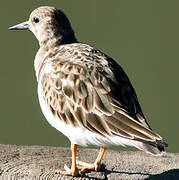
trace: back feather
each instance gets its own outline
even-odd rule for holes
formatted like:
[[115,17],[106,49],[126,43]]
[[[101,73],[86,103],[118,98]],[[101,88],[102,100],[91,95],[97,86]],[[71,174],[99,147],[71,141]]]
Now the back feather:
[[[135,92],[127,76],[123,70],[114,60],[100,52],[87,45],[78,43],[76,44],[68,45],[68,47],[64,45],[60,47],[58,54],[53,61],[49,61],[46,57],[46,62],[41,69],[45,68],[47,65],[51,67],[52,71],[44,74],[41,82],[43,89],[44,99],[51,109],[52,113],[62,121],[73,126],[79,126],[84,127],[95,133],[104,137],[119,136],[131,140],[133,146],[146,152],[154,154],[159,154],[164,151],[164,149],[167,145],[158,134],[152,131],[144,117]],[[60,54],[60,50],[64,51]]]

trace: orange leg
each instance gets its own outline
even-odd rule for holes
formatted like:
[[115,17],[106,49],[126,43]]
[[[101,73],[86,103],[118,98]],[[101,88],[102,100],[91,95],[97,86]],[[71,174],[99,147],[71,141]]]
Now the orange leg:
[[56,169],[55,172],[56,173],[65,175],[70,176],[78,176],[79,174],[78,167],[77,169],[76,163],[76,159],[77,145],[75,144],[71,144],[72,158],[72,162],[71,169],[67,167],[67,165],[64,166],[64,168],[65,170]]
[[87,171],[96,171],[100,168],[102,159],[106,149],[105,147],[100,147],[100,150],[98,155],[94,163],[93,164],[87,163],[81,161],[77,161],[78,166],[79,164],[78,168],[80,169],[80,173],[83,173]]
[[75,144],[71,144],[72,158],[72,162],[71,169],[66,166],[65,164],[64,169],[65,170],[56,169],[55,171],[56,173],[65,175],[70,176],[77,176],[81,174],[86,172],[87,171],[94,171],[99,169],[100,167],[103,156],[106,149],[105,147],[100,147],[100,151],[94,163],[93,164],[87,163],[81,161],[77,161],[76,159],[77,145]]
[[106,148],[104,147],[100,147],[100,151],[98,155],[97,159],[96,159],[94,164],[96,164],[96,169],[94,170],[98,170],[100,168],[102,159],[104,154],[106,150]]

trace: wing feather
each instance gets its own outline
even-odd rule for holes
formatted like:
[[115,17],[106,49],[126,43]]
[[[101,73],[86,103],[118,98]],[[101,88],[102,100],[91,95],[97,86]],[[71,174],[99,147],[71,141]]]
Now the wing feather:
[[[56,60],[47,63],[52,67],[52,72],[44,73],[41,81],[42,85],[43,96],[47,104],[50,108],[53,114],[62,121],[75,127],[78,126],[84,127],[95,133],[99,134],[102,136],[111,136],[115,135],[130,139],[137,139],[137,140],[153,142],[157,139],[161,140],[160,136],[152,131],[148,125],[143,114],[139,104],[134,90],[127,76],[119,65],[114,61],[108,57],[101,54],[101,62],[99,57],[95,65],[90,64],[89,62],[85,63],[77,63],[69,61],[64,61]],[[104,59],[105,63],[101,63]],[[108,62],[106,67],[106,62]]]

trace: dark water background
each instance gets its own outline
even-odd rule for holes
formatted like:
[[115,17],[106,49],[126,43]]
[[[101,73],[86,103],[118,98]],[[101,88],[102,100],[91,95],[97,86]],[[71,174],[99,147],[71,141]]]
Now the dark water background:
[[0,143],[11,144],[41,145],[58,146],[69,146],[68,140],[48,124],[41,112],[38,101],[36,92],[37,86],[33,65],[34,57],[38,48],[38,43],[34,36],[28,31],[13,32],[8,30],[8,27],[27,20],[31,11],[37,7],[44,5],[49,5],[54,6],[64,11],[69,18],[76,33],[78,40],[92,45],[98,48],[118,61],[127,73],[137,93],[140,103],[149,123],[155,131],[162,135],[169,144],[168,152],[179,152],[179,122],[178,118],[179,96],[179,74],[178,70],[179,62],[179,1],[175,0],[152,0],[148,1],[138,0],[121,0],[115,1],[93,0],[88,1],[80,0],[76,1],[72,0],[63,0],[29,1],[17,0],[13,1],[7,0],[1,2],[0,9],[0,52],[1,56],[0,61]]

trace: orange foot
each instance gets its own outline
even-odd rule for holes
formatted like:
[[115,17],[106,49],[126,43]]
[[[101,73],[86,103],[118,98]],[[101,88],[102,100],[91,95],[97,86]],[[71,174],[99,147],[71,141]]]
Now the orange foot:
[[100,151],[96,160],[94,163],[95,164],[86,163],[81,161],[77,161],[76,158],[77,145],[76,144],[72,144],[71,146],[72,154],[72,164],[71,168],[67,167],[67,165],[64,166],[64,170],[56,169],[55,172],[56,173],[69,176],[78,176],[86,172],[92,171],[96,171],[100,168],[101,164],[101,161],[103,156],[106,149],[105,147],[100,147]]
[[68,176],[74,176],[72,177],[79,176],[81,174],[78,169],[79,168],[74,168],[76,169],[72,168],[70,169],[65,163],[64,168],[64,170],[56,169],[55,172],[56,174],[60,174]]
[[86,172],[92,171],[96,171],[100,169],[101,165],[100,163],[95,163],[97,162],[93,163],[93,164],[80,161],[77,160],[77,165],[79,166],[77,166],[79,170],[80,174],[82,174]]

